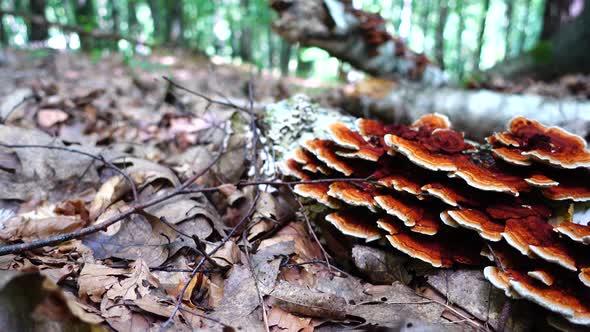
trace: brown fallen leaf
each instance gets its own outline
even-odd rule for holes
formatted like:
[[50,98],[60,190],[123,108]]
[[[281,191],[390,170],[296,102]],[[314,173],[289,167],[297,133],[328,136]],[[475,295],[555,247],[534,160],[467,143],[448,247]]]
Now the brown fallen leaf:
[[18,215],[3,222],[3,227],[0,231],[0,239],[13,241],[18,240],[22,240],[29,241],[48,237],[54,235],[70,232],[84,227],[86,223],[79,215],[68,216],[64,215],[58,215],[53,211],[55,206],[49,205],[44,205],[30,212]]
[[40,126],[47,128],[51,127],[56,124],[63,122],[69,118],[69,114],[58,109],[41,109],[37,114],[37,121]]
[[149,294],[149,289],[155,287],[155,288],[159,287],[159,281],[149,270],[149,268],[145,261],[139,259],[130,265],[131,273],[127,278],[116,283],[107,291],[106,296],[111,299],[135,300],[148,294]]
[[296,316],[279,308],[280,307],[276,306],[269,311],[268,316],[268,323],[270,327],[277,326],[280,330],[295,331],[300,331],[307,328],[306,332],[307,331],[313,331],[313,325],[311,325],[312,320],[311,318],[301,317]]
[[78,279],[78,287],[79,285],[78,293],[81,298],[89,297],[93,302],[100,303],[105,293],[118,282],[118,276],[127,275],[131,271],[128,269],[117,269],[98,264],[94,264],[86,263],[83,268]]

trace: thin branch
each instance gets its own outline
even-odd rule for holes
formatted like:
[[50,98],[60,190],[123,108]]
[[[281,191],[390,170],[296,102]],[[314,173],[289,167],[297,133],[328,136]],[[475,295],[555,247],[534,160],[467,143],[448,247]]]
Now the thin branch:
[[192,90],[185,87],[181,85],[176,83],[169,78],[163,75],[163,79],[169,83],[171,85],[179,89],[189,93],[197,96],[203,99],[212,104],[217,104],[223,106],[237,109],[245,112],[249,111],[243,107],[242,107],[230,102],[226,102],[214,99],[208,96],[197,91]]
[[209,164],[200,172],[191,177],[173,191],[163,196],[149,200],[143,203],[137,204],[118,214],[113,216],[98,224],[75,231],[58,235],[44,239],[29,242],[4,246],[0,247],[0,256],[22,252],[44,247],[49,246],[56,245],[63,242],[79,238],[104,230],[110,226],[134,214],[143,210],[148,207],[161,203],[177,195],[191,185],[196,180],[207,172],[212,166],[216,164],[221,157],[225,153],[225,149]]

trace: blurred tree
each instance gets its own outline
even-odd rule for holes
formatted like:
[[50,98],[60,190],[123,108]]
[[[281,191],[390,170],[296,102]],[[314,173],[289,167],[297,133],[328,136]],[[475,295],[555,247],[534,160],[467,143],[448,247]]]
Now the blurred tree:
[[463,40],[462,36],[464,29],[465,25],[465,21],[463,11],[463,0],[457,0],[455,9],[457,13],[459,21],[458,26],[456,33],[456,65],[457,76],[460,81],[463,77],[464,68],[463,53]]
[[435,43],[436,41],[435,50],[435,58],[439,66],[444,70],[445,66],[444,57],[444,31],[448,16],[448,5],[446,1],[440,1],[439,15],[438,20],[436,36]]
[[[474,55],[473,59],[474,69],[476,72],[480,70],[480,66],[481,54],[484,41],[486,24],[487,20],[488,12],[490,4],[490,0],[484,0],[483,5],[483,11],[482,9],[478,30],[477,46]],[[531,0],[526,0],[529,1]]]
[[[253,59],[252,54],[252,26],[249,24],[242,24],[241,29],[239,46],[239,50],[240,58],[244,61],[248,62],[252,62]],[[245,14],[249,12],[250,8],[250,0],[240,0],[240,4]]]
[[513,23],[512,25],[513,17],[514,1],[512,0],[506,0],[506,11],[505,13],[506,19],[505,38],[504,36],[505,42],[505,58],[509,58],[511,55],[511,37],[510,39]]
[[[97,21],[93,0],[74,0],[74,5],[75,21],[78,26],[82,28],[86,31],[93,31],[97,26]],[[81,49],[89,51],[93,49],[95,44],[92,36],[85,34],[80,34],[79,36]]]
[[0,45],[5,46],[9,45],[8,44],[9,38],[8,33],[4,24],[4,15],[0,14]]
[[543,28],[541,34],[541,39],[544,40],[548,39],[554,35],[557,31],[562,23],[566,22],[572,19],[572,12],[570,9],[575,0],[545,0],[544,12],[543,19]]
[[287,75],[289,72],[289,64],[291,59],[293,46],[292,45],[292,44],[283,39],[281,39],[281,46],[279,60],[279,64],[280,70],[282,75]]
[[522,53],[524,51],[525,45],[526,40],[529,29],[528,23],[532,0],[526,0],[525,4],[524,17],[522,21],[522,28],[520,31],[518,46],[519,53]]
[[[36,21],[30,22],[28,33],[28,41],[42,41],[48,39],[48,28],[47,24],[42,24]],[[45,10],[46,4],[45,0],[30,0],[30,12],[33,16],[45,18]]]

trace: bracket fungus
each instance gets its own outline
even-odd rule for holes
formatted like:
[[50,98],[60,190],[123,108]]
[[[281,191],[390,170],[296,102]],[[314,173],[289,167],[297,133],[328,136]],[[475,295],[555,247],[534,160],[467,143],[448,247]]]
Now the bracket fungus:
[[[315,139],[306,141],[284,163],[285,173],[304,182],[295,186],[295,193],[314,200],[334,210],[326,215],[325,219],[344,234],[368,241],[379,240],[412,257],[442,268],[460,265],[481,266],[486,278],[508,296],[528,299],[576,324],[590,326],[590,305],[586,293],[590,293],[590,259],[586,258],[590,249],[590,227],[559,216],[559,210],[573,202],[590,200],[590,164],[590,153],[583,139],[556,127],[548,128],[535,121],[518,117],[509,122],[507,131],[488,136],[486,145],[464,140],[463,133],[453,130],[448,117],[437,114],[427,114],[410,125],[395,124],[387,125],[375,120],[359,119],[356,123],[357,131],[341,123],[328,126],[333,140]],[[495,254],[488,252],[493,246]]]

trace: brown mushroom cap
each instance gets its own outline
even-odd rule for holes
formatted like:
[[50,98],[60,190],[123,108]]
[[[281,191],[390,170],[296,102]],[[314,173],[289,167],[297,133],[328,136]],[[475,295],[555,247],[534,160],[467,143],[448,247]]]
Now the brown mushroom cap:
[[550,187],[554,187],[559,185],[559,182],[554,180],[550,178],[545,175],[537,173],[538,174],[533,174],[527,178],[525,178],[525,181],[531,185],[537,187],[543,188]]
[[568,289],[566,289],[554,284],[550,286],[535,280],[520,271],[514,270],[507,270],[510,286],[514,291],[524,298],[526,298],[538,304],[551,311],[561,314],[567,319],[574,323],[581,324],[590,324],[590,308],[585,300],[586,296],[582,296]]
[[511,246],[515,248],[523,254],[532,257],[539,257],[549,262],[555,263],[569,270],[577,271],[576,260],[571,251],[559,239],[552,226],[538,217],[534,216],[518,219],[508,219],[504,230],[503,237]]
[[426,206],[417,201],[414,201],[400,197],[395,197],[392,195],[380,195],[375,197],[375,202],[390,215],[397,217],[400,220],[414,232],[430,235],[436,234],[440,228],[440,217]]
[[371,219],[373,215],[353,210],[351,211],[330,213],[324,218],[345,235],[366,239],[367,242],[376,240],[381,238],[381,234],[375,225],[375,220]]
[[[504,141],[518,141],[518,147],[522,149],[522,155],[562,168],[571,169],[582,167],[590,167],[590,152],[584,139],[561,128],[555,127],[546,127],[536,121],[520,117],[515,117],[510,123],[508,127],[508,134],[504,134],[502,137]],[[510,140],[505,138],[511,134]]]
[[506,192],[518,196],[520,191],[528,190],[528,185],[523,179],[518,176],[507,173],[495,167],[486,167],[482,164],[477,164],[472,161],[469,156],[461,153],[450,154],[434,153],[429,150],[419,142],[388,134],[385,137],[385,143],[399,152],[406,156],[409,160],[417,165],[432,171],[443,171],[452,172],[451,175],[464,179],[470,186],[487,191],[491,191]]
[[574,241],[588,245],[590,242],[590,226],[582,225],[577,224],[569,222],[564,222],[559,224],[553,228],[554,231],[559,233],[565,235]]
[[453,219],[456,223],[465,228],[477,231],[481,237],[490,241],[496,242],[502,240],[502,233],[504,230],[504,225],[497,222],[492,219],[484,213],[478,210],[472,209],[462,209],[458,210],[453,210],[447,211],[449,217]]
[[329,125],[329,129],[336,144],[347,149],[351,149],[353,151],[347,152],[338,151],[337,154],[345,157],[354,157],[371,161],[376,161],[384,154],[384,149],[374,146],[366,141],[360,134],[349,129],[345,124],[337,122]]
[[303,142],[303,147],[316,156],[319,160],[323,162],[329,167],[337,171],[342,173],[347,176],[350,176],[354,171],[354,167],[352,163],[344,157],[340,156],[336,153],[338,149],[336,145],[333,141],[327,140],[314,139]]
[[305,170],[303,168],[304,165],[299,163],[293,159],[287,159],[282,165],[282,170],[284,174],[298,178],[298,179],[306,181],[311,180],[311,174]]
[[533,163],[530,161],[528,156],[522,154],[523,151],[518,149],[513,149],[505,147],[500,147],[492,149],[493,154],[498,157],[511,164],[522,166],[529,166]]
[[384,217],[377,221],[378,227],[383,229],[389,233],[386,237],[392,246],[411,257],[419,259],[436,267],[449,267],[453,265],[451,258],[445,253],[441,243],[435,239],[427,239],[418,235],[409,232],[395,220],[390,217]]
[[301,164],[303,169],[310,172],[315,173],[319,172],[326,175],[330,175],[332,173],[330,168],[329,168],[323,163],[319,160],[313,154],[306,150],[299,148],[294,151],[292,159]]
[[376,189],[369,185],[365,184],[355,184],[348,182],[334,182],[329,185],[329,190],[327,194],[332,197],[336,198],[352,206],[357,206],[366,207],[375,212],[377,211],[374,196]]
[[326,182],[319,183],[314,183],[298,184],[294,186],[294,192],[299,195],[304,197],[311,198],[317,201],[322,204],[335,209],[339,208],[343,205],[339,201],[333,198],[328,195],[330,184]]

